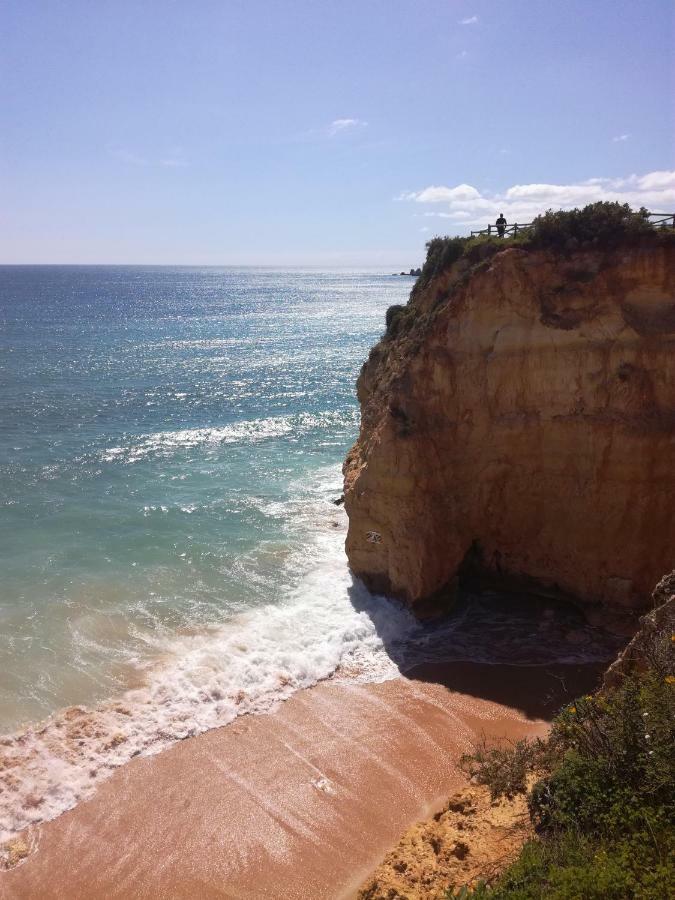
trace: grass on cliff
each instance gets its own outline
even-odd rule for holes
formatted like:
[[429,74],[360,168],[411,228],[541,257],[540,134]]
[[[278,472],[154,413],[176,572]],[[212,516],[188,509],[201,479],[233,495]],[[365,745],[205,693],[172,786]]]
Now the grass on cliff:
[[470,888],[453,886],[446,897],[485,900],[621,900],[628,898],[658,900],[673,895],[675,884],[675,724],[675,687],[673,639],[670,628],[653,636],[645,658],[649,660],[644,671],[627,674],[613,693],[582,697],[561,712],[554,724],[549,739],[493,753],[483,747],[463,761],[466,767],[497,796],[523,790],[527,771],[543,775],[529,793],[528,804],[536,837],[525,845],[518,859],[493,883]]

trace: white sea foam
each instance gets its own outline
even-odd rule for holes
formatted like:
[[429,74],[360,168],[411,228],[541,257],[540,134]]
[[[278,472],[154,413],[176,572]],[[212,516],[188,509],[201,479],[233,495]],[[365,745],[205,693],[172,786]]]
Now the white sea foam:
[[300,436],[315,428],[324,428],[334,425],[349,425],[356,414],[346,418],[344,413],[323,412],[316,414],[305,413],[289,416],[278,416],[234,423],[226,426],[186,429],[131,436],[127,445],[107,448],[101,455],[105,462],[120,461],[130,463],[152,456],[167,456],[178,451],[188,450],[206,445],[237,444],[255,443],[292,434]]

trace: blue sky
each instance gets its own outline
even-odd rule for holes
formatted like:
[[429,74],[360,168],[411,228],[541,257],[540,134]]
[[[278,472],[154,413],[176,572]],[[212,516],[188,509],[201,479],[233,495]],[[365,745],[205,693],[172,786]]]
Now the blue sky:
[[114,0],[8,0],[1,6],[0,262],[104,262],[408,267],[422,262],[425,241],[435,233],[461,233],[503,211],[520,222],[542,207],[573,205],[607,195],[675,212],[673,4],[670,0],[474,0]]

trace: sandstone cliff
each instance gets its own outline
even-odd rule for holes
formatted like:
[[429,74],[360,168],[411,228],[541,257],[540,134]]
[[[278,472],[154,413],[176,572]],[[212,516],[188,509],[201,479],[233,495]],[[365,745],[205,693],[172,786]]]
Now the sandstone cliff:
[[352,570],[372,588],[414,603],[448,587],[466,561],[493,575],[521,580],[592,603],[639,611],[660,575],[675,565],[675,242],[647,237],[610,248],[567,252],[507,248],[480,263],[464,258],[412,293],[411,300],[365,363],[357,385],[362,412],[361,433],[345,464],[345,501],[350,523],[346,547]]

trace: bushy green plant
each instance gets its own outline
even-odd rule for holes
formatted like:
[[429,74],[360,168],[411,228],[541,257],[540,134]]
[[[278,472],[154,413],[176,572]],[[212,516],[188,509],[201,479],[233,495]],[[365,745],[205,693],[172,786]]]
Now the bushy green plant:
[[673,685],[668,678],[650,669],[643,674],[627,676],[611,698],[600,695],[582,697],[563,711],[555,723],[551,740],[563,750],[560,764],[547,779],[535,786],[530,799],[531,816],[536,827],[542,829],[579,827],[615,831],[631,816],[635,806],[657,810],[672,800],[675,783],[675,742]]
[[426,243],[427,256],[417,285],[418,288],[424,287],[435,277],[448,269],[463,256],[470,239],[461,237],[435,237]]
[[400,319],[401,315],[405,312],[406,308],[404,305],[396,304],[389,307],[386,312],[385,320],[387,333],[392,334],[396,332],[396,326]]
[[606,246],[618,243],[630,236],[641,235],[655,231],[648,220],[648,211],[643,208],[635,212],[629,205],[616,202],[599,201],[583,208],[566,211],[548,211],[534,219],[530,228],[523,234],[521,243],[532,248],[556,248],[570,250],[582,245],[597,245]]
[[474,749],[472,753],[464,754],[460,759],[460,768],[479,784],[486,785],[489,789],[492,801],[504,796],[511,798],[518,793],[525,793],[527,775],[535,767],[537,757],[543,745],[541,741],[521,740],[501,746],[491,746],[483,739]]
[[[661,857],[652,844],[646,844],[649,837],[646,829],[631,840],[623,839],[610,843],[599,840],[578,830],[565,832],[546,841],[533,840],[525,844],[517,860],[493,886],[481,883],[471,889],[467,888],[464,897],[474,900],[631,900],[662,900],[667,896],[675,871],[667,857]],[[462,895],[457,891],[448,893],[447,897],[456,900]]]

